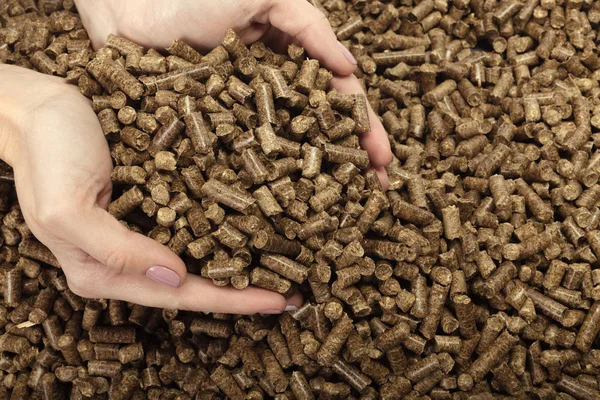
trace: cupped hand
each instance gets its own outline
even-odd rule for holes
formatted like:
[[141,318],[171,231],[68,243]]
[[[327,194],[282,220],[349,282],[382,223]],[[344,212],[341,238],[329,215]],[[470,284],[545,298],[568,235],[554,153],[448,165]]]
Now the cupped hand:
[[[278,49],[293,42],[305,48],[310,56],[319,60],[321,64],[336,75],[331,86],[341,93],[363,93],[358,78],[352,75],[357,63],[348,50],[338,41],[325,15],[305,0],[181,0],[175,1],[153,0],[110,0],[100,1],[76,0],[78,10],[96,48],[101,47],[109,33],[116,33],[147,47],[162,49],[169,47],[175,39],[182,39],[194,47],[206,51],[219,45],[228,29],[233,28],[246,44],[261,40]],[[388,183],[384,167],[392,161],[392,153],[385,129],[369,104],[369,115],[372,129],[361,136],[361,145],[369,154],[372,168],[376,170],[385,188]]]
[[143,235],[131,231],[111,216],[106,210],[111,199],[111,178],[112,165],[107,144],[98,121],[87,99],[78,93],[77,89],[57,79],[17,67],[0,66],[0,99],[5,95],[11,96],[10,115],[0,133],[0,155],[13,166],[19,202],[26,221],[35,236],[49,248],[60,262],[72,291],[84,297],[120,299],[148,306],[200,311],[248,314],[260,312],[279,313],[289,305],[300,305],[300,296],[287,299],[276,293],[252,287],[242,290],[225,287],[216,287],[211,281],[186,273],[184,262],[166,247]]

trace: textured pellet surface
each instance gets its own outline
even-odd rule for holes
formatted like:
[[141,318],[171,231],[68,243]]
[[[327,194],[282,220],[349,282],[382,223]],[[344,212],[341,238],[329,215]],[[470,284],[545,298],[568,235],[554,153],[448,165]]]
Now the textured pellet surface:
[[[124,38],[110,35],[106,47],[94,53],[72,1],[0,0],[0,61],[63,77],[91,100],[114,163],[113,198],[107,210],[127,227],[166,245],[184,260],[190,272],[240,290],[252,285],[289,296],[301,291],[306,303],[299,309],[279,316],[208,314],[156,309],[114,300],[83,299],[71,292],[54,255],[30,234],[17,201],[10,167],[0,165],[0,399],[266,399],[600,399],[600,148],[600,61],[599,54],[600,2],[588,0],[310,0],[329,20],[338,39],[358,60],[355,73],[367,94],[349,95],[329,88],[333,75],[296,44],[277,55],[261,42],[247,46],[230,30],[220,45],[205,55],[178,39],[165,51],[148,50]],[[369,154],[359,146],[376,117],[386,129],[393,154],[385,190],[369,166]]]

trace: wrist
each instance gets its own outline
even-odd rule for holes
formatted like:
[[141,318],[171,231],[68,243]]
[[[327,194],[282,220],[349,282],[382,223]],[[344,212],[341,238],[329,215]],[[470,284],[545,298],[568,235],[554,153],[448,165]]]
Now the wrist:
[[17,164],[23,139],[28,127],[28,122],[36,111],[45,104],[50,104],[55,96],[79,94],[76,87],[66,84],[60,79],[19,67],[1,64],[0,69],[0,158],[13,167]]

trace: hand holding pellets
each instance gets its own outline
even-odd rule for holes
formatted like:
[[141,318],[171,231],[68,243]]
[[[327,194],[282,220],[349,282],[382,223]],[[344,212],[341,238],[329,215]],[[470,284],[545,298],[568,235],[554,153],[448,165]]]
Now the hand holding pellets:
[[[373,190],[372,195],[366,194],[367,205],[358,218],[363,236],[388,204],[375,177],[373,187],[358,173],[369,166],[368,153],[358,147],[358,135],[370,129],[365,95],[346,95],[328,89],[331,73],[321,68],[316,60],[290,59],[262,48],[258,58],[253,55],[254,45],[248,49],[233,32],[229,31],[221,46],[202,58],[202,62],[160,73],[140,68],[105,77],[94,70],[103,71],[102,63],[114,63],[115,52],[136,46],[123,38],[109,37],[107,48],[101,50],[88,68],[94,77],[126,92],[141,81],[145,88],[138,113],[160,115],[163,127],[144,134],[144,125],[132,123],[121,130],[121,139],[111,145],[116,167],[112,178],[126,184],[123,193],[110,204],[109,210],[115,217],[126,219],[142,210],[154,230],[175,254],[188,257],[188,268],[199,268],[199,273],[221,287],[230,283],[239,290],[250,284],[290,296],[308,277],[310,268],[316,262],[314,254],[325,244],[325,236],[351,224],[330,215],[333,208],[342,212],[347,196],[343,192]],[[153,135],[142,148],[129,140],[129,131],[137,131],[139,137]],[[110,103],[95,106],[99,113],[110,111]],[[210,86],[214,79],[223,82],[219,93]],[[287,52],[294,55],[300,50],[292,45]],[[304,209],[298,214],[299,201],[305,201]],[[277,67],[288,70],[285,77]],[[143,75],[135,79],[136,70]],[[93,95],[94,104],[101,99]]]

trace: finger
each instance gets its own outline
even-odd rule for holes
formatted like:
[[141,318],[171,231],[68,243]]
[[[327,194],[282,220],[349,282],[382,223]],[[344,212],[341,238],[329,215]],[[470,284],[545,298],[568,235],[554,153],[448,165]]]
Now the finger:
[[303,304],[302,295],[298,293],[288,299],[277,293],[254,287],[238,290],[228,287],[217,287],[209,280],[191,274],[180,287],[176,288],[164,285],[146,276],[138,274],[116,274],[107,267],[91,257],[81,250],[68,246],[56,252],[58,259],[65,272],[69,286],[75,293],[87,298],[102,298],[122,300],[150,307],[165,308],[174,308],[193,311],[244,314],[276,314],[297,309]]
[[386,171],[384,167],[379,167],[377,168],[373,168],[373,169],[376,173],[383,188],[384,192],[388,190],[389,186],[389,179]]
[[282,1],[275,1],[265,14],[268,21],[262,21],[270,24],[284,33],[289,35],[301,46],[305,48],[311,57],[319,60],[323,66],[336,74],[345,76],[353,73],[357,63],[352,55],[337,39],[325,15],[305,0],[294,0]]
[[[287,52],[288,46],[292,43],[296,43],[296,40],[291,36],[272,26],[266,25],[269,28],[259,39],[268,45],[271,49],[277,53],[284,54]],[[251,41],[244,40],[245,43],[251,43]]]
[[[386,167],[392,160],[392,153],[391,148],[387,134],[381,122],[368,103],[368,108],[371,130],[361,135],[360,141],[361,147],[368,152],[372,167]],[[360,93],[364,93],[358,79],[352,75],[345,77],[335,77],[332,81],[332,87],[339,92],[349,94]]]
[[239,314],[252,314],[256,313],[269,314],[276,314],[298,308],[302,302],[301,296],[297,295],[289,299],[277,293],[254,287],[238,290],[231,287],[217,287],[211,281],[195,275],[189,275],[184,284],[177,288],[172,288],[158,283],[142,275],[134,275],[122,274],[112,278],[102,297],[116,298],[143,305],[162,308],[174,308],[194,311]]
[[182,260],[169,249],[157,242],[143,235],[130,231],[102,208],[95,207],[86,213],[74,224],[68,224],[65,228],[66,239],[80,248],[100,263],[112,269],[115,274],[129,274],[149,277],[164,285],[178,287],[183,283],[186,277],[186,267]]
[[293,307],[298,308],[300,308],[304,302],[302,294],[300,292],[296,292],[292,297],[287,298],[287,304],[286,309],[292,312],[293,308]]

